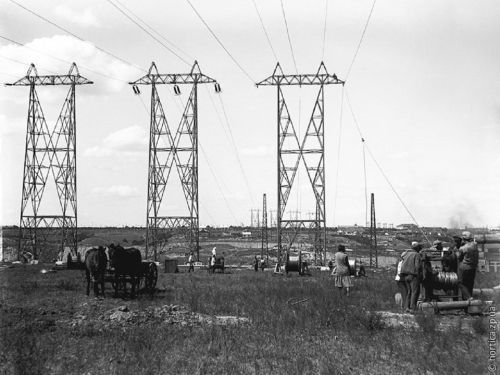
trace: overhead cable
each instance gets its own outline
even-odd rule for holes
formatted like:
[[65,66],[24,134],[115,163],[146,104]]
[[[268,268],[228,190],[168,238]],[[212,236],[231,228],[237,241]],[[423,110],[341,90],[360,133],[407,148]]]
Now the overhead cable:
[[333,219],[333,223],[335,226],[336,214],[336,208],[338,191],[339,171],[340,167],[341,145],[342,128],[343,122],[343,113],[344,91],[344,87],[343,85],[342,94],[341,104],[340,115],[339,138],[338,144],[337,163],[336,180],[335,191],[334,206]]
[[284,7],[283,2],[283,0],[280,0],[281,4],[282,12],[283,15],[286,28],[289,45],[291,52],[293,60],[296,73],[298,76],[298,71],[294,53],[292,46],[289,30]]
[[[26,66],[30,66],[30,64],[28,63],[22,62],[5,56],[1,56],[0,54],[0,57]],[[45,69],[41,68],[37,68],[37,70],[43,70],[53,74],[55,74],[57,75],[58,73]]]
[[107,54],[112,57],[125,63],[139,70],[146,72],[146,71],[138,67],[107,51],[99,47],[88,41],[87,41],[71,32],[63,28],[51,21],[47,19],[33,11],[18,3],[13,0],[9,0],[13,3],[32,14],[54,26],[59,29],[81,41],[82,41]]
[[[22,44],[21,43],[0,35],[0,39],[1,38],[18,45],[36,52],[47,56],[62,62],[72,65],[73,63],[59,58],[46,53],[27,46]],[[125,83],[129,83],[128,82],[117,78],[112,77],[102,73],[86,68],[82,66],[78,65],[79,69],[85,70],[108,78],[111,79]]]
[[124,8],[147,27],[172,46],[187,57],[193,61],[196,60],[174,44],[167,39],[161,34],[148,24],[144,21],[128,8],[119,1],[115,0],[120,6]]
[[270,40],[269,36],[265,27],[258,8],[256,4],[255,0],[252,0],[255,8],[257,12],[259,19],[265,34],[269,45],[275,58],[276,62],[278,62],[278,59],[272,44]]
[[353,66],[354,62],[356,58],[362,42],[369,23],[372,15],[373,10],[377,0],[374,0],[373,4],[371,9],[366,23],[361,37],[360,41],[358,45],[354,56],[347,73],[344,81],[347,82],[347,79]]
[[345,92],[348,104],[359,134],[363,142],[366,149],[375,163],[382,175],[393,191],[407,212],[420,230],[422,234],[426,239],[430,243],[428,239],[415,218],[410,211],[402,199],[399,195],[394,187],[380,166],[374,156],[371,152],[361,132],[360,128],[353,111],[346,88]]
[[191,64],[167,46],[142,26],[134,20],[127,14],[115,4],[110,0],[106,0],[112,5],[121,13],[140,28],[160,44],[174,55],[184,62],[188,65],[191,66]]
[[323,41],[322,55],[322,59],[320,60],[324,61],[324,55],[326,39],[327,22],[328,10],[328,6],[329,0],[326,0],[325,18],[324,26]]
[[189,0],[187,0],[187,1],[191,7],[206,27],[221,46],[233,61],[240,69],[252,82],[252,83],[256,83],[255,82],[251,77],[236,60],[226,48],[223,44],[211,29],[198,12]]

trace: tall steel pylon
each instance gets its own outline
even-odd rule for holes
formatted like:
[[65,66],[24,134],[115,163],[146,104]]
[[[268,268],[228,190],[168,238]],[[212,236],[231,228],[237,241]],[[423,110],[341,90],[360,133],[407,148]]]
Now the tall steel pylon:
[[[257,86],[277,86],[277,104],[278,112],[277,116],[278,128],[277,151],[278,149],[277,162],[278,186],[277,223],[278,261],[281,262],[281,252],[284,232],[292,233],[287,246],[290,248],[301,229],[313,230],[321,235],[321,249],[315,248],[320,258],[326,259],[326,235],[325,182],[324,154],[325,150],[324,135],[324,86],[332,84],[345,84],[335,74],[331,75],[327,72],[325,65],[322,61],[316,74],[300,75],[284,75],[278,62],[273,75],[258,83]],[[319,85],[320,87],[311,117],[301,142],[294,126],[283,95],[282,87],[290,85],[304,86],[309,85]],[[312,220],[293,219],[288,220],[284,219],[285,210],[293,183],[301,160],[304,164],[316,201],[316,217]],[[297,156],[291,164],[284,156]],[[288,147],[288,143],[294,144]]]
[[[31,64],[25,77],[7,86],[30,86],[26,139],[20,223],[18,258],[24,250],[31,252],[35,259],[51,261],[68,246],[73,255],[77,255],[77,185],[76,162],[76,102],[75,89],[76,85],[89,84],[94,83],[80,75],[77,66],[73,63],[67,75],[57,75],[39,76],[33,63]],[[50,130],[46,122],[36,90],[36,86],[55,86],[68,84],[70,88],[55,126]],[[53,175],[60,209],[57,215],[48,215],[49,207],[40,208],[49,177],[49,173]]]
[[[153,61],[147,75],[129,84],[133,85],[134,92],[138,92],[137,85],[152,85],[151,100],[149,156],[147,209],[146,259],[152,247],[155,261],[158,256],[158,248],[162,249],[166,244],[167,237],[165,231],[177,229],[184,233],[188,239],[191,252],[195,250],[199,261],[199,215],[198,192],[198,117],[197,88],[198,84],[214,83],[216,94],[221,91],[218,83],[213,79],[201,73],[197,62],[195,61],[190,72],[186,74],[159,74],[156,66]],[[157,85],[166,84],[174,85],[174,93],[180,94],[179,84],[192,84],[191,92],[186,104],[180,123],[174,136],[167,121],[157,89]],[[172,167],[174,162],[182,185],[189,216],[160,216],[160,209]]]
[[261,253],[261,258],[263,258],[265,252],[266,256],[266,263],[268,264],[269,260],[268,245],[268,237],[267,216],[267,209],[266,194],[264,194],[263,197],[263,210],[262,221],[261,236],[262,240]]
[[370,248],[370,267],[374,268],[378,268],[378,264],[377,241],[376,231],[377,227],[376,222],[375,203],[374,195],[372,192],[371,197],[371,216],[370,235],[371,239]]

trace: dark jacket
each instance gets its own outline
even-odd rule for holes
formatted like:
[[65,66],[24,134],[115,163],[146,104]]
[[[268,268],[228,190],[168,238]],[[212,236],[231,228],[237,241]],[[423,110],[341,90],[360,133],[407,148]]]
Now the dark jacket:
[[401,275],[412,275],[416,276],[421,277],[422,271],[422,265],[421,258],[420,254],[416,251],[412,249],[412,250],[407,252],[403,257],[403,262],[401,268]]
[[479,254],[478,250],[478,246],[476,242],[467,242],[465,245],[461,246],[459,252],[459,256],[460,264],[459,269],[464,270],[468,270],[477,269]]

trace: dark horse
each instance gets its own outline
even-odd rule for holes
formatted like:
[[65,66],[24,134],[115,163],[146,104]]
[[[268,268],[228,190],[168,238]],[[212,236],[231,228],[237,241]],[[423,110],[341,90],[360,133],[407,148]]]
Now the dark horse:
[[[108,252],[109,256],[110,266],[113,271],[114,277],[114,284],[115,292],[114,296],[117,297],[120,285],[123,285],[126,294],[126,281],[129,280],[131,284],[131,298],[135,298],[136,287],[138,288],[141,272],[141,265],[142,259],[140,250],[133,248],[123,248],[123,246],[111,244]],[[126,280],[127,276],[129,279]]]
[[101,246],[98,248],[93,248],[88,250],[85,255],[84,265],[86,274],[87,287],[86,291],[86,295],[89,296],[90,290],[90,285],[91,281],[93,284],[94,294],[96,298],[99,294],[99,283],[101,286],[102,295],[104,298],[104,280],[105,272],[107,265],[107,256],[105,252],[105,248]]

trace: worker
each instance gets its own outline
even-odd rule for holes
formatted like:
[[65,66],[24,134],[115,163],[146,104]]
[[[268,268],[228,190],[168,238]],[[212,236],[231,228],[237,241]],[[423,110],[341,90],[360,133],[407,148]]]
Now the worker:
[[[434,299],[433,292],[433,271],[432,267],[430,254],[423,250],[420,254],[421,254],[422,260],[422,283],[424,291],[424,302],[430,302]],[[442,242],[439,240],[435,240],[432,247],[431,247],[430,251],[437,251],[441,252],[442,248]]]
[[407,289],[407,294],[405,312],[414,312],[417,306],[417,302],[420,292],[420,283],[422,276],[422,263],[420,253],[422,245],[414,240],[411,245],[411,250],[406,252],[403,256],[403,262],[401,266],[401,272],[400,276],[404,279]]
[[[456,252],[457,252],[461,244],[462,238],[454,235],[454,241],[455,245],[447,249],[442,251],[442,261],[441,259],[442,267],[442,272],[457,272],[458,266],[457,256]],[[457,245],[457,240],[458,238],[458,248]]]
[[472,295],[479,255],[478,246],[473,237],[469,231],[464,231],[462,234],[463,245],[460,247],[458,257],[459,262],[458,283],[459,290],[461,291],[463,300],[473,300]]
[[397,264],[397,273],[395,279],[396,283],[401,295],[401,307],[402,309],[406,309],[406,305],[407,305],[406,301],[407,295],[407,289],[406,284],[403,277],[399,274],[401,274],[401,269],[403,261],[401,256],[401,258]]
[[193,253],[190,253],[188,261],[189,265],[188,273],[190,273],[192,270],[194,274],[194,260]]
[[254,269],[257,273],[259,266],[259,262],[257,256],[255,255],[253,263]]
[[345,254],[346,250],[344,245],[338,245],[338,251],[335,255],[336,266],[335,275],[335,285],[341,293],[345,287],[347,297],[349,295],[350,289],[353,285],[350,275],[351,275],[351,271],[347,255]]
[[215,257],[216,257],[216,247],[213,247],[212,252],[212,256]]

